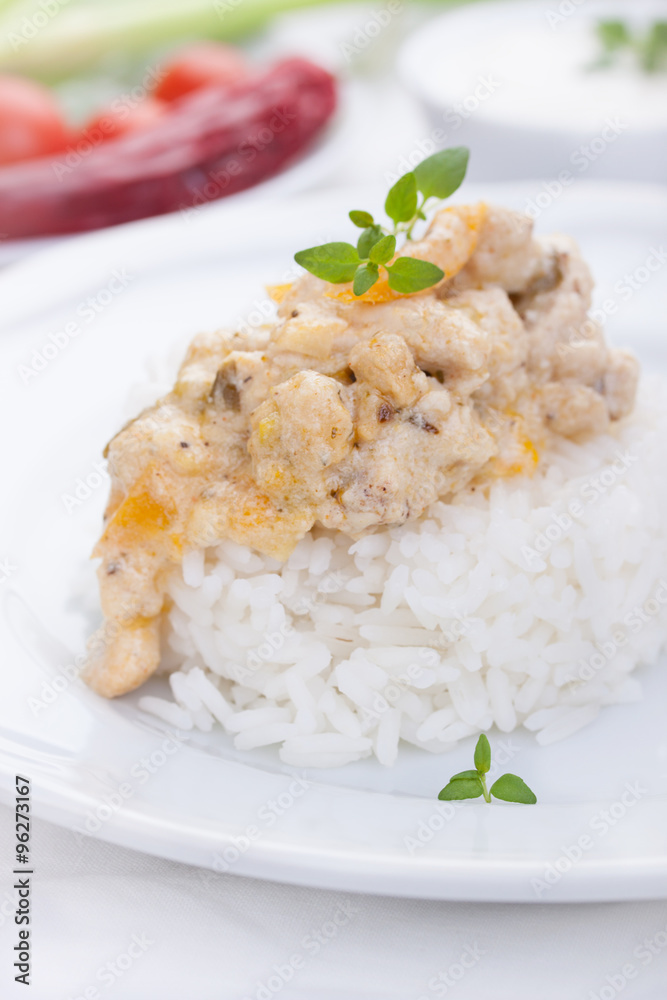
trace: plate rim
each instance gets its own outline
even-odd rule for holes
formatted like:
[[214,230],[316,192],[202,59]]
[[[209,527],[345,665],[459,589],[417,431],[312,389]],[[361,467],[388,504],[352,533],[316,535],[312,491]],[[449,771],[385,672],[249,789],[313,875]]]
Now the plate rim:
[[[466,860],[453,854],[428,852],[416,858],[395,852],[374,855],[360,852],[358,845],[346,851],[308,847],[302,842],[286,846],[279,840],[267,839],[234,869],[237,874],[305,885],[435,899],[538,902],[527,891],[517,893],[517,878],[526,891],[530,878],[554,858],[511,859],[494,856]],[[642,857],[587,858],[574,869],[563,892],[553,892],[547,902],[667,898],[667,843],[664,853],[647,854]],[[147,236],[142,246],[145,255],[174,223],[173,217],[159,217],[75,238],[64,249],[50,248],[9,268],[0,278],[0,292],[22,300],[21,284],[51,270],[57,257],[59,270],[88,252],[94,266],[98,266],[99,251],[116,254],[120,245],[133,246],[137,236]],[[171,824],[173,836],[169,837],[164,815],[149,816],[134,806],[120,811],[117,818],[105,825],[100,839],[207,868],[204,856],[187,848],[179,840],[178,824]],[[653,185],[581,181],[568,197],[595,212],[595,206],[615,197],[637,198],[650,206],[658,197],[660,210],[667,214],[667,189]],[[86,813],[81,807],[99,801],[72,788],[64,791],[36,769],[34,814],[58,822]],[[237,215],[247,212],[247,206],[215,205],[198,217],[196,238],[219,227],[221,213],[232,226]],[[0,800],[8,800],[8,778],[26,763],[20,746],[12,747],[5,739],[0,761]],[[485,190],[527,190],[527,182],[474,185]],[[255,211],[286,212],[286,204],[258,198]],[[653,798],[644,805],[658,808],[667,827],[667,795]],[[218,828],[214,836],[200,828],[199,839],[209,847],[225,838]],[[294,196],[287,201],[302,206],[319,201],[321,193]],[[342,794],[372,796],[386,794],[343,787]],[[487,869],[496,876],[479,887],[479,871]],[[429,799],[414,799],[416,805],[433,804]],[[324,795],[331,795],[331,786],[319,785]],[[183,251],[181,247],[169,252],[176,259]]]

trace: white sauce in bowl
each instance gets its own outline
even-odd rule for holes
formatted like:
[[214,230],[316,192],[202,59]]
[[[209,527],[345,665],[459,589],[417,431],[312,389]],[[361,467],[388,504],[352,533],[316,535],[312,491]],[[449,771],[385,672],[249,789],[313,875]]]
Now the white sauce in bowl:
[[[657,18],[667,19],[667,4],[652,0],[636,0],[632,3],[604,2],[595,3],[572,0],[566,5],[553,0],[548,3],[480,3],[429,22],[407,45],[402,58],[403,75],[433,106],[475,110],[475,114],[502,125],[593,134],[610,118],[633,130],[650,131],[667,127],[667,72],[645,73],[637,60],[630,52],[609,68],[592,69],[601,52],[594,28],[598,19],[621,18],[634,30],[643,31]],[[490,95],[478,102],[474,96],[483,80]],[[568,17],[558,14],[560,8],[574,10]]]

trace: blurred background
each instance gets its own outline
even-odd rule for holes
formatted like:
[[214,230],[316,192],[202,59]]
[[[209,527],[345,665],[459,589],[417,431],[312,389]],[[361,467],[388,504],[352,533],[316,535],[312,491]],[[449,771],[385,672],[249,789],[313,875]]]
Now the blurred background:
[[476,0],[456,3],[443,0],[378,0],[374,2],[303,0],[0,0],[0,260],[8,261],[34,248],[42,238],[94,229],[172,211],[184,211],[255,188],[275,195],[364,181],[386,187],[439,147],[465,144],[471,148],[469,178],[478,181],[541,179],[525,209],[535,215],[578,178],[664,183],[667,177],[667,0]]

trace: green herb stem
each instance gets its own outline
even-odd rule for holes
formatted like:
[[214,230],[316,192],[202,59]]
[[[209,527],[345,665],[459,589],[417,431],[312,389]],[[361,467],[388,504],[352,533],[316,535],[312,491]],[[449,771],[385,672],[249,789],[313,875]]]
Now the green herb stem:
[[419,220],[423,217],[425,204],[428,199],[424,194],[421,201],[418,205],[413,219],[409,222],[408,227],[405,233],[407,240],[412,240],[412,235],[414,227]]

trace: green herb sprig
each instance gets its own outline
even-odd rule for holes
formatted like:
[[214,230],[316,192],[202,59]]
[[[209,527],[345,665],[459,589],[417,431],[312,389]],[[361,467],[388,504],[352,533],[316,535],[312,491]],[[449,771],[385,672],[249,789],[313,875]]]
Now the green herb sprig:
[[487,803],[491,803],[491,796],[506,801],[534,805],[537,801],[535,794],[518,776],[508,773],[498,778],[491,787],[487,790],[486,776],[491,766],[491,753],[489,741],[485,734],[480,734],[474,753],[475,769],[461,772],[454,775],[438,795],[438,800],[454,800],[478,798],[482,795]]
[[414,228],[418,222],[427,218],[425,211],[427,203],[444,200],[456,191],[463,181],[467,168],[469,153],[466,147],[455,147],[433,154],[399,179],[388,192],[384,208],[393,226],[387,228],[377,222],[369,212],[358,210],[349,211],[349,218],[362,232],[355,246],[346,242],[332,242],[297,252],[294,257],[297,263],[319,278],[334,284],[352,282],[354,296],[361,296],[379,280],[382,268],[386,271],[389,288],[401,294],[417,292],[437,284],[445,275],[441,268],[430,262],[410,257],[399,257],[389,265],[396,252],[398,238],[412,239]]
[[613,19],[598,22],[596,29],[602,52],[599,58],[591,68],[596,69],[606,68],[612,65],[623,51],[634,53],[642,69],[648,74],[667,69],[667,20],[656,20],[645,33],[634,32],[624,21]]

